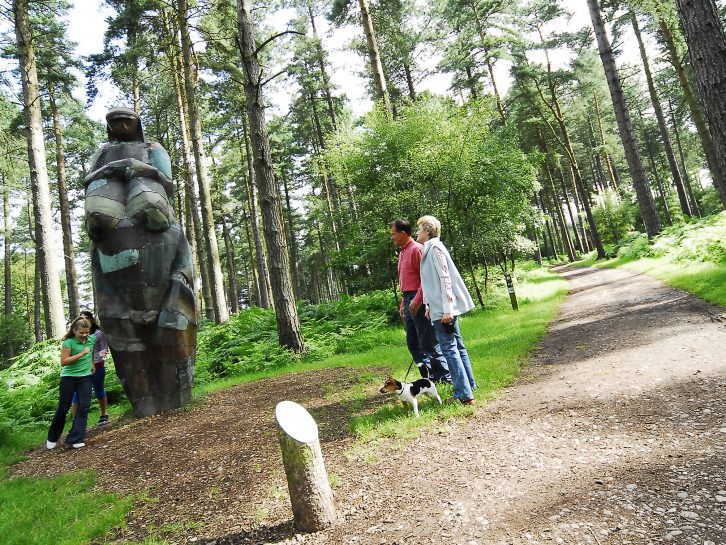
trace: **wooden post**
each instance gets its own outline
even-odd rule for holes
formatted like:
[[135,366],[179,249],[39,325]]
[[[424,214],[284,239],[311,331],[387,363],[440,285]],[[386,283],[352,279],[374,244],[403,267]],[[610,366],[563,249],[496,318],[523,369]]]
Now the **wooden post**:
[[282,401],[276,406],[275,415],[278,426],[278,435],[296,528],[306,532],[317,532],[330,526],[336,521],[336,516],[332,492],[327,476],[318,438],[317,424],[305,408],[291,401]]

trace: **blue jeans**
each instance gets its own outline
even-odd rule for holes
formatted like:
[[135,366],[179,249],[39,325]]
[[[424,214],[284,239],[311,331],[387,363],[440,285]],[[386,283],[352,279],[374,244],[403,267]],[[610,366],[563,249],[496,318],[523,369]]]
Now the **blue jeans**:
[[[442,353],[436,338],[432,324],[425,316],[425,306],[422,304],[415,316],[411,312],[409,305],[415,296],[415,292],[404,293],[404,314],[408,349],[422,376],[431,378],[432,380],[450,382],[451,378],[446,359]],[[423,371],[423,367],[427,367],[427,371]]]
[[453,333],[446,333],[440,319],[433,322],[434,330],[442,351],[448,363],[453,385],[453,396],[461,400],[468,400],[473,398],[473,391],[477,388],[467,350],[461,337],[459,320],[457,318]]
[[78,394],[79,402],[79,408],[73,420],[73,424],[65,440],[66,444],[71,444],[83,442],[86,433],[87,419],[91,401],[91,390],[92,386],[91,375],[81,377],[65,376],[60,378],[59,391],[59,403],[48,432],[47,441],[57,442],[61,435],[65,426],[66,417],[71,405],[74,392]]
[[[105,391],[105,383],[106,369],[104,365],[103,367],[96,368],[95,372],[91,375],[93,392],[98,400],[104,399],[108,396]],[[73,405],[78,403],[78,395],[74,392],[72,401]]]

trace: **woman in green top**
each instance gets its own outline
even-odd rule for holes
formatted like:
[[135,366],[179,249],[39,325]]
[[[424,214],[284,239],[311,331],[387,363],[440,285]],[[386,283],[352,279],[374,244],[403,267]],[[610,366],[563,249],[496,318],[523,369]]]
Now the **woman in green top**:
[[85,446],[84,440],[86,431],[87,419],[91,401],[92,376],[92,353],[96,338],[90,334],[91,323],[86,319],[80,316],[72,323],[69,331],[64,338],[61,351],[61,372],[59,390],[59,403],[48,432],[46,447],[50,449],[55,448],[64,428],[67,414],[71,406],[73,394],[77,393],[79,401],[79,408],[73,419],[72,426],[64,442],[74,448],[81,448]]

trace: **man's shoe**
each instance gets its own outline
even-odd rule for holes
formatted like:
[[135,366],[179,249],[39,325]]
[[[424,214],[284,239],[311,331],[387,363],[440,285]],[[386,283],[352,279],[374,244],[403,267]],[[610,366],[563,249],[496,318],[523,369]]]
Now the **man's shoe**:
[[471,398],[473,399],[464,400],[460,400],[463,405],[474,405],[475,403],[475,399]]
[[109,419],[107,415],[102,415],[99,419],[98,426],[102,426],[107,424],[109,423]]
[[53,442],[48,440],[46,442],[46,446],[47,450],[51,450],[55,448],[57,446],[57,442]]
[[79,442],[81,443],[73,443],[71,448],[78,449],[85,447],[87,445],[83,442]]
[[453,396],[449,396],[451,397],[446,398],[445,402],[448,403],[455,403],[460,401],[459,399]]

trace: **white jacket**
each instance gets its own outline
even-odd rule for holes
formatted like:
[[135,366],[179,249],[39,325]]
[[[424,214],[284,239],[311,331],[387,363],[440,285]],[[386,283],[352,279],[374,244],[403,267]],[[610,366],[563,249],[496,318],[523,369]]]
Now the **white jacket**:
[[475,306],[470,294],[449,253],[439,238],[435,237],[425,243],[422,256],[420,272],[424,303],[428,305],[431,321],[440,320],[446,313],[456,316],[463,314],[474,308]]

